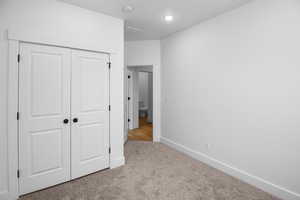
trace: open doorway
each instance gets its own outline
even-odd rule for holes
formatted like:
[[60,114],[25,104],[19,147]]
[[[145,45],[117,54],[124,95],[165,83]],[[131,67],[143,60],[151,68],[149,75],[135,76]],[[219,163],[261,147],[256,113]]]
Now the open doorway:
[[133,66],[131,67],[127,67],[127,113],[128,129],[127,136],[128,140],[147,141],[153,141],[153,66]]

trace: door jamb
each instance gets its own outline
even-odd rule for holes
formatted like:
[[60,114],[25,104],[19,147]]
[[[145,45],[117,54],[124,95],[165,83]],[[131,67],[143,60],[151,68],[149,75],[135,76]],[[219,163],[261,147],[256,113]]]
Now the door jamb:
[[7,112],[8,119],[7,123],[8,137],[8,162],[9,180],[8,178],[9,186],[9,193],[11,199],[17,199],[19,195],[19,188],[17,172],[19,167],[18,166],[19,161],[18,160],[18,127],[17,112],[19,111],[18,106],[19,94],[18,96],[19,66],[18,60],[19,48],[19,41],[15,40],[8,40],[8,103]]

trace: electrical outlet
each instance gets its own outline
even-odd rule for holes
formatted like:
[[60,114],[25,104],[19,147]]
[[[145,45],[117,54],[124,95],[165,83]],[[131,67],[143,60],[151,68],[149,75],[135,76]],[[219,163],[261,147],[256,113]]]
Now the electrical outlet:
[[211,147],[211,144],[207,143],[206,144],[206,148],[208,151]]

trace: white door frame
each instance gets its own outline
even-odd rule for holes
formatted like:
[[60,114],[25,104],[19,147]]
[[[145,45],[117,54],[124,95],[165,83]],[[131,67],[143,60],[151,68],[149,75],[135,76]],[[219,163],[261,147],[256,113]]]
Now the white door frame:
[[17,117],[19,97],[18,92],[18,83],[19,79],[18,75],[19,73],[18,66],[18,62],[17,58],[19,53],[19,41],[13,40],[9,40],[8,43],[8,102],[8,114],[7,112],[8,118],[7,126],[8,132],[8,160],[9,182],[9,189],[10,199],[17,199],[19,195],[19,187],[17,173],[19,163],[18,154],[18,124]]
[[[161,128],[160,119],[161,114],[160,107],[160,95],[161,97],[160,90],[160,70],[158,66],[151,64],[147,65],[131,65],[125,66],[125,75],[127,76],[129,69],[128,71],[128,67],[133,68],[137,68],[141,69],[143,68],[152,67],[153,71],[152,74],[153,72],[153,142],[160,142],[160,126]],[[127,122],[128,110],[125,113],[125,123],[127,123],[127,132],[128,130],[128,122]],[[128,103],[127,99],[127,96],[126,97],[125,105],[126,107]],[[126,88],[126,92],[125,94],[127,95],[127,83],[125,83]]]
[[[82,50],[89,51],[88,49],[81,49],[53,44],[32,41],[28,40],[24,41],[13,39],[8,38],[8,106],[7,110],[8,138],[8,153],[9,189],[9,199],[14,200],[18,199],[19,195],[19,182],[17,172],[19,168],[18,149],[18,126],[17,113],[19,110],[19,91],[18,87],[19,81],[19,66],[18,59],[20,44],[21,42],[37,44],[42,45],[47,45],[61,47],[65,48]],[[122,165],[126,162],[124,157],[113,157],[113,152],[118,151],[120,147],[117,149],[113,149],[114,145],[112,145],[112,136],[111,132],[115,130],[113,125],[109,122],[110,132],[110,144],[111,150],[109,167],[114,168]],[[113,67],[114,61],[118,62],[119,55],[111,52],[98,52],[100,53],[105,53],[110,55],[110,62]],[[110,95],[110,104],[113,109],[114,107],[115,103],[119,102],[119,97]],[[110,122],[112,118],[117,117],[114,112],[110,112]],[[109,85],[112,86],[112,77],[108,80],[110,81]],[[22,174],[21,170],[20,172],[21,176]],[[116,106],[119,107],[117,103]],[[99,51],[92,51],[97,52]]]

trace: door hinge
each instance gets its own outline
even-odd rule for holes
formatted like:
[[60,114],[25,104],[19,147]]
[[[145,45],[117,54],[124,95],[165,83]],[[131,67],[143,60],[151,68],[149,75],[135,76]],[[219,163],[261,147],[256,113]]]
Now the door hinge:
[[110,70],[111,67],[111,62],[108,62],[108,66]]
[[20,118],[20,115],[18,111],[17,113],[17,120],[21,119]]
[[17,170],[17,178],[20,178],[20,170]]
[[111,111],[111,105],[109,105],[109,111]]
[[20,63],[20,53],[19,55],[18,53],[17,58],[18,63]]
[[111,152],[111,148],[109,146],[109,155]]

